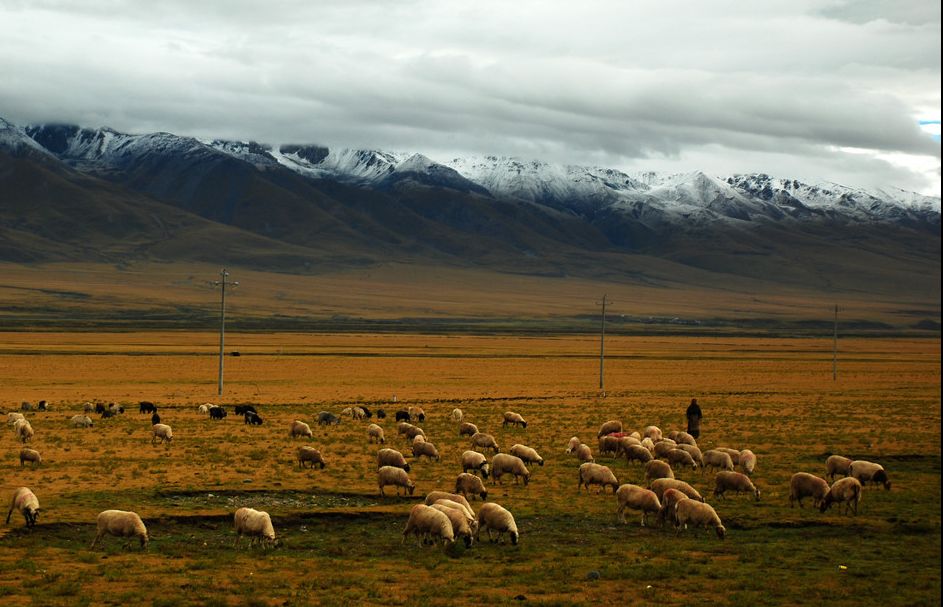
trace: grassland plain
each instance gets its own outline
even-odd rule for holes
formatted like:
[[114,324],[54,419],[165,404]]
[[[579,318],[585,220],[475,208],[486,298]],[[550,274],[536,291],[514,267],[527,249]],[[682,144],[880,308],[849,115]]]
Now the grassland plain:
[[[596,339],[591,336],[519,337],[384,335],[233,334],[227,343],[242,356],[227,358],[226,395],[216,399],[214,334],[155,332],[147,333],[0,333],[0,400],[7,409],[45,397],[56,409],[30,415],[44,464],[36,469],[18,467],[19,444],[9,430],[0,433],[0,497],[6,501],[16,486],[31,486],[44,506],[38,527],[27,533],[19,516],[0,529],[0,605],[290,605],[519,604],[522,597],[535,604],[931,605],[940,604],[940,339],[843,339],[838,381],[832,382],[830,341],[806,339],[703,337],[615,337],[607,343],[607,395],[596,393]],[[573,434],[593,446],[599,423],[616,417],[633,429],[654,423],[666,430],[682,427],[684,407],[696,395],[706,411],[701,446],[750,447],[760,456],[756,479],[763,499],[708,497],[729,529],[726,541],[701,533],[639,527],[637,516],[620,525],[613,496],[576,493],[576,462],[562,452]],[[447,415],[456,406],[506,449],[518,441],[539,449],[547,465],[534,468],[529,486],[492,486],[490,497],[516,514],[522,543],[440,549],[399,543],[409,507],[432,489],[451,489],[466,444]],[[417,403],[430,415],[423,428],[442,453],[442,462],[413,462],[415,498],[376,496],[374,446],[368,445],[364,422],[349,420],[329,429],[314,426],[313,415],[356,403],[389,411]],[[894,482],[892,491],[866,488],[858,517],[788,508],[788,479],[796,470],[824,474],[824,458],[833,452],[882,462]],[[148,418],[135,410],[86,430],[68,428],[68,418],[93,399],[134,404],[143,398],[158,403],[163,420],[174,427],[173,447],[150,446]],[[153,538],[148,552],[125,551],[116,539],[90,551],[96,513],[107,508],[134,509],[144,518]],[[230,514],[241,504],[269,510],[284,545],[274,550],[234,549]],[[316,428],[313,442],[329,461],[325,470],[299,470],[287,429],[292,419],[304,419]],[[266,421],[262,427],[246,427],[235,415],[215,423],[196,412],[198,403],[255,403]],[[641,468],[601,457],[622,482],[642,483]],[[510,408],[530,421],[527,429],[502,429],[501,414]],[[678,476],[709,494],[712,475],[681,471]],[[387,418],[387,446],[409,451]]]

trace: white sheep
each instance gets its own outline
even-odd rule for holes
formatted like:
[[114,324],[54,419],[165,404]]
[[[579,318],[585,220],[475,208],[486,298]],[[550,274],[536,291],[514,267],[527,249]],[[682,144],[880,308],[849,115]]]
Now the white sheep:
[[89,416],[85,415],[75,415],[70,418],[70,422],[73,427],[82,428],[86,428],[94,426],[93,420]]
[[430,461],[439,461],[440,459],[439,452],[433,443],[424,441],[413,444],[412,449],[413,457],[418,459],[424,456],[429,458]]
[[299,420],[294,420],[290,426],[289,437],[293,439],[296,437],[302,437],[313,438],[313,434],[308,424]]
[[450,507],[446,505],[438,502],[430,506],[446,515],[450,522],[454,538],[462,537],[466,547],[470,547],[472,543],[474,532],[465,514],[462,510]]
[[660,441],[663,437],[662,431],[659,427],[652,425],[645,427],[642,433],[644,437],[649,438],[654,442]]
[[623,431],[623,426],[621,421],[617,420],[609,420],[601,425],[600,429],[597,434],[597,438],[600,438],[609,434],[615,433],[619,433]]
[[478,514],[479,534],[481,529],[487,530],[489,541],[494,542],[495,538],[492,535],[492,531],[496,532],[499,539],[503,533],[507,533],[509,536],[513,545],[517,545],[519,541],[519,534],[517,526],[512,514],[506,509],[495,503],[486,503],[481,506]]
[[834,481],[836,475],[841,474],[848,477],[852,460],[849,458],[838,455],[830,455],[826,461],[826,475],[830,481]]
[[734,471],[734,464],[732,459],[728,453],[715,449],[711,449],[703,453],[704,469],[715,468],[722,470],[729,471]]
[[417,434],[417,435],[413,437],[412,442],[413,445],[420,443],[426,442],[426,437],[422,434]]
[[760,501],[760,490],[754,486],[750,478],[743,474],[738,472],[728,471],[722,471],[717,473],[715,480],[715,484],[714,495],[725,498],[725,492],[731,490],[739,494],[743,492],[754,494],[756,501]]
[[735,449],[723,447],[717,447],[716,450],[727,453],[730,457],[734,466],[738,466],[739,464],[740,451]]
[[39,452],[30,448],[25,447],[20,450],[19,456],[21,467],[25,465],[25,462],[30,462],[34,466],[42,463],[42,458]]
[[514,476],[515,483],[522,479],[525,486],[528,485],[530,474],[522,459],[516,456],[509,454],[499,453],[492,458],[491,465],[491,473],[494,480],[499,484],[501,479],[504,474],[510,474]]
[[8,424],[12,426],[19,420],[26,420],[25,416],[19,412],[10,412],[7,414],[8,418]]
[[376,424],[370,424],[367,429],[367,431],[370,443],[385,444],[385,440],[383,428]]
[[574,451],[574,455],[578,461],[586,463],[589,462],[594,462],[594,458],[591,450],[589,446],[585,444],[580,444]]
[[678,448],[685,451],[690,454],[697,465],[703,469],[704,465],[704,459],[703,455],[701,451],[698,446],[683,443],[679,443]]
[[152,426],[152,444],[155,444],[159,440],[160,443],[165,443],[169,446],[173,439],[173,434],[172,429],[169,425],[160,423],[162,424],[156,424]]
[[811,497],[813,501],[813,507],[818,507],[829,490],[829,485],[824,479],[805,472],[798,472],[791,477],[790,484],[790,492],[789,499],[790,507],[794,507],[794,503],[798,502],[800,509],[802,506],[802,499],[806,497]]
[[423,538],[432,538],[436,544],[440,538],[446,545],[454,542],[454,534],[452,524],[448,516],[436,508],[422,504],[416,504],[411,508],[409,518],[403,533],[403,543],[410,534],[416,535],[418,543],[421,547]]
[[695,438],[689,433],[684,431],[680,431],[674,438],[675,442],[680,445],[685,444],[697,447],[697,443]]
[[689,525],[693,527],[703,527],[708,530],[713,527],[719,539],[725,539],[726,530],[715,510],[709,504],[690,499],[685,499],[677,502],[675,506],[675,512],[676,528],[679,533],[682,528],[687,529]]
[[634,510],[638,510],[642,512],[641,521],[641,526],[646,526],[648,513],[658,513],[661,509],[661,504],[657,495],[653,492],[647,489],[631,484],[622,484],[616,492],[618,504],[617,513],[621,522],[626,523],[624,512],[626,508]]
[[689,484],[681,480],[668,478],[654,479],[650,485],[650,489],[661,499],[668,489],[673,489],[680,492],[689,498],[701,502],[705,501],[701,494]]
[[459,429],[459,436],[473,436],[479,433],[479,429],[475,424],[468,422],[461,422]]
[[519,458],[526,464],[536,464],[542,467],[544,464],[544,460],[535,449],[521,444],[515,444],[510,448],[509,453]]
[[442,497],[434,500],[430,503],[427,495],[426,505],[442,505],[460,511],[467,520],[469,525],[473,530],[477,530],[477,518],[470,505],[464,497],[456,494],[456,499]]
[[366,413],[364,409],[358,406],[351,409],[351,417],[356,420],[362,420],[366,417]]
[[852,462],[849,468],[849,476],[855,478],[864,485],[868,483],[883,484],[885,490],[890,490],[891,485],[886,472],[883,467],[879,464],[863,460],[857,460]]
[[652,481],[656,479],[665,478],[674,479],[674,475],[670,465],[663,461],[659,460],[653,460],[645,464],[645,479],[648,481]]
[[208,415],[209,411],[214,405],[210,403],[204,403],[206,404],[201,404],[198,408],[198,413],[204,415]]
[[508,411],[503,414],[503,426],[506,427],[510,425],[519,426],[523,428],[527,428],[527,422],[519,413]]
[[234,526],[236,533],[236,539],[233,546],[236,547],[244,535],[250,537],[249,547],[258,542],[264,545],[276,545],[276,534],[270,516],[267,512],[245,507],[241,507],[234,512]]
[[606,486],[611,486],[614,495],[619,487],[619,482],[609,467],[589,462],[581,464],[578,474],[578,493],[584,484],[589,492],[590,485],[600,485],[600,491],[604,491]]
[[600,455],[609,454],[614,457],[620,452],[622,447],[620,438],[609,435],[598,438],[598,452]]
[[477,476],[466,473],[461,473],[456,477],[455,486],[455,492],[465,496],[476,495],[480,497],[483,501],[487,498],[488,492],[483,483]]
[[404,456],[398,450],[387,448],[379,450],[377,454],[377,470],[385,466],[391,466],[403,469],[406,473],[410,471],[410,466],[406,461]]
[[459,493],[450,493],[442,491],[432,491],[427,494],[424,503],[427,505],[431,505],[440,500],[448,500],[459,504],[466,508],[469,514],[474,518],[475,515],[471,505],[463,495]]
[[739,454],[739,465],[742,471],[748,476],[752,476],[757,463],[757,457],[750,449],[744,449]]
[[450,418],[452,422],[458,423],[463,420],[464,415],[461,409],[455,407],[451,413]]
[[415,489],[415,484],[410,480],[406,471],[401,468],[392,466],[383,466],[378,471],[377,475],[379,492],[381,496],[385,496],[384,486],[392,485],[396,487],[396,494],[400,496],[400,489],[403,488],[406,494],[412,495]]
[[662,507],[658,514],[656,521],[660,526],[667,522],[673,525],[677,523],[675,516],[677,503],[682,500],[690,499],[683,493],[675,489],[667,488],[661,496]]
[[649,437],[644,437],[641,441],[641,445],[647,449],[654,454],[655,444],[653,440]]
[[425,421],[426,415],[422,407],[415,406],[411,406],[407,409],[411,420],[412,419],[421,422]]
[[623,448],[623,452],[628,463],[635,461],[645,464],[653,460],[653,455],[649,450],[639,444],[640,445],[629,445]]
[[693,470],[697,470],[698,466],[691,454],[684,450],[677,448],[673,448],[666,453],[665,457],[670,464],[689,467]]
[[319,465],[322,470],[327,465],[319,450],[309,446],[302,446],[297,451],[297,459],[299,466],[303,468],[307,466],[313,469],[314,465]]
[[565,453],[568,454],[572,453],[581,443],[580,439],[574,435],[568,442],[567,449],[566,447]]
[[30,442],[34,435],[34,431],[28,420],[19,420],[14,425],[15,431],[18,438],[23,444]]
[[38,499],[34,493],[27,487],[19,487],[14,492],[6,520],[6,524],[9,524],[12,513],[14,509],[23,515],[27,527],[30,528],[34,526],[38,518],[40,507]]
[[423,429],[419,427],[415,426],[411,426],[406,428],[403,433],[406,439],[411,441],[415,440],[416,437],[421,436],[425,439],[425,434]]
[[654,454],[656,457],[663,458],[671,450],[677,448],[677,443],[669,439],[665,438],[654,443]]
[[108,534],[117,537],[128,538],[125,547],[126,549],[134,538],[138,538],[142,550],[146,549],[149,539],[147,530],[139,515],[134,512],[117,510],[107,510],[100,513],[97,517],[97,534],[89,548],[94,548],[104,535]]
[[480,432],[471,437],[471,443],[472,449],[492,449],[494,453],[499,453],[499,447],[494,437],[489,434]]
[[857,515],[858,511],[858,505],[861,499],[862,485],[855,477],[845,477],[835,482],[831,487],[821,502],[820,511],[824,513],[835,503],[844,503],[845,513],[850,513],[853,507],[854,514]]
[[463,472],[467,472],[470,470],[477,470],[481,472],[484,478],[488,478],[490,468],[486,457],[480,453],[475,451],[468,450],[463,452],[461,459]]

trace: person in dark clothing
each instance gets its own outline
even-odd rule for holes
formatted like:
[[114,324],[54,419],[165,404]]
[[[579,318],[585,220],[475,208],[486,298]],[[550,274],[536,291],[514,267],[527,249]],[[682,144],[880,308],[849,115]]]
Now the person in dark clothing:
[[692,398],[691,402],[686,411],[687,423],[687,432],[692,435],[695,439],[699,437],[700,431],[700,423],[703,416],[701,409],[698,404],[696,398]]

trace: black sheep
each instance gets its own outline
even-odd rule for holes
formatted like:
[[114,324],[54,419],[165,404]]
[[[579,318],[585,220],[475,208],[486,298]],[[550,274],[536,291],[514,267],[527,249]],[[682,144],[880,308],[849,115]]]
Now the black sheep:
[[95,412],[98,414],[104,414],[105,410],[105,406],[101,403],[97,403],[95,406]]
[[402,421],[409,422],[411,418],[408,411],[404,410],[400,410],[395,413],[395,421],[397,422]]
[[152,414],[157,412],[157,408],[155,404],[149,401],[141,401],[139,404],[139,414],[153,413]]
[[318,416],[318,425],[336,425],[340,424],[340,418],[333,414],[329,412],[320,412]]
[[246,411],[244,414],[244,424],[249,425],[262,425],[263,421],[261,417],[257,413],[250,411]]
[[386,414],[384,410],[382,409],[378,409],[376,413],[376,417],[379,419],[384,419],[386,418]]
[[238,415],[243,415],[248,412],[257,413],[257,410],[251,405],[237,405],[235,408],[235,413]]
[[366,418],[372,418],[373,414],[367,407],[361,406],[360,408],[364,411]]
[[223,407],[215,406],[209,409],[209,414],[211,419],[221,420],[227,416],[227,411]]

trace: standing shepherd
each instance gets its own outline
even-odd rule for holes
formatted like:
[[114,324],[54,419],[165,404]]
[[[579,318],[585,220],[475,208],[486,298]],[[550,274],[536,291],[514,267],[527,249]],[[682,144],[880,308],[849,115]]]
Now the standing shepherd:
[[703,415],[696,398],[692,398],[691,402],[686,411],[687,423],[687,432],[692,435],[695,439],[699,438],[700,430],[700,425]]

